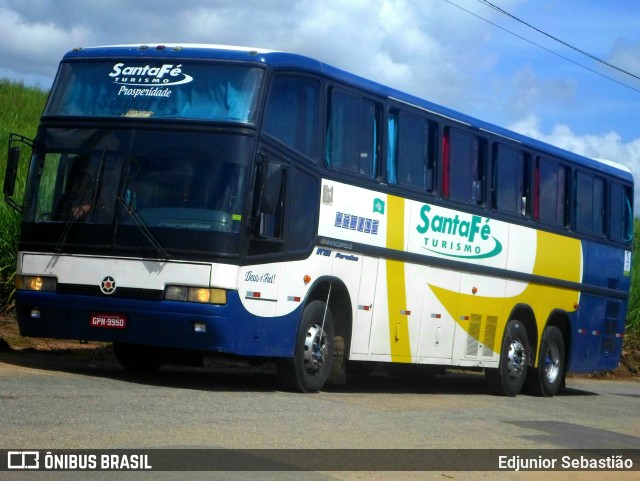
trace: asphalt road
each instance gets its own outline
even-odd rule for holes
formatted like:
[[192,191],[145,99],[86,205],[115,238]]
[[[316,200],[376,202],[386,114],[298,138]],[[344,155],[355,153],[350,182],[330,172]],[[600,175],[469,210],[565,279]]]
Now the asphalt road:
[[[269,366],[215,365],[206,369],[167,367],[156,373],[143,375],[123,371],[107,350],[98,349],[79,352],[0,351],[0,449],[130,449],[181,448],[374,449],[464,449],[471,448],[520,449],[640,449],[640,381],[610,381],[570,378],[562,394],[549,399],[521,395],[513,399],[488,395],[482,375],[470,373],[450,373],[428,386],[418,380],[401,380],[382,373],[351,379],[347,386],[330,386],[318,394],[297,394],[281,391]],[[496,479],[495,473],[465,473],[454,471],[433,473],[333,473],[300,472],[278,473],[134,473],[118,478],[114,473],[49,473],[0,473],[0,479],[336,479]],[[549,473],[528,473],[526,479],[550,479]],[[521,479],[521,473],[504,474],[503,479]],[[569,479],[585,479],[578,472]],[[616,479],[633,473],[616,473]]]

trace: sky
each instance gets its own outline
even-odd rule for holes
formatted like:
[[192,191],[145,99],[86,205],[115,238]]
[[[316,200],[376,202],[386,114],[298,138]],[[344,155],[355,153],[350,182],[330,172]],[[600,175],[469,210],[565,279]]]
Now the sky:
[[[500,11],[483,0],[240,0],[0,0],[0,76],[49,89],[62,55],[75,47],[117,44],[208,43],[256,47],[302,54],[489,122],[590,157],[608,159],[630,167],[639,187],[640,181],[640,0],[489,0]],[[640,187],[636,194],[636,213],[640,213]]]

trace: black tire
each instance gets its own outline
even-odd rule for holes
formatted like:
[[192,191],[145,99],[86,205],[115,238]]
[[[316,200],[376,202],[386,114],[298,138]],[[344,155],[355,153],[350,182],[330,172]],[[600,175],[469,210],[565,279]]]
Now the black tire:
[[139,372],[153,372],[159,369],[164,364],[164,358],[160,349],[148,346],[120,343],[114,343],[113,346],[115,356],[119,363],[127,370]]
[[485,369],[485,375],[488,387],[494,394],[511,397],[515,396],[521,391],[526,379],[530,351],[528,338],[526,329],[520,321],[512,320],[507,323],[503,337],[501,347],[499,367],[496,369]]
[[286,389],[298,392],[316,392],[320,390],[330,376],[335,344],[334,322],[330,309],[326,309],[324,302],[317,300],[311,302],[304,308],[297,335],[295,349],[293,358],[277,360],[276,365],[277,377]]
[[551,397],[558,393],[563,384],[565,373],[565,349],[564,340],[561,330],[554,326],[549,326],[544,329],[541,343],[537,368],[529,368],[525,386],[526,391],[534,395],[545,397]]

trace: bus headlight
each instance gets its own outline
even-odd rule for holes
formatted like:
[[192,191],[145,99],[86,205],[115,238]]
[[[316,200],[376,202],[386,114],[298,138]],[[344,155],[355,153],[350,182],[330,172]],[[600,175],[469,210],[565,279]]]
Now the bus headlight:
[[222,289],[184,286],[166,286],[164,298],[168,300],[191,302],[215,304],[226,304],[227,301],[226,290]]
[[17,275],[15,282],[17,290],[43,291],[55,291],[56,289],[57,281],[55,277],[39,276],[29,276]]

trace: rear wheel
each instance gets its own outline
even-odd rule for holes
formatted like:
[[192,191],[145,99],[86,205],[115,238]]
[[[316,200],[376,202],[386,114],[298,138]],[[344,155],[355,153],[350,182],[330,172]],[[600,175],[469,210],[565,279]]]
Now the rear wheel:
[[164,357],[160,349],[148,346],[120,343],[114,343],[113,346],[115,356],[118,361],[125,369],[140,372],[153,372],[159,369],[164,362]]
[[530,351],[527,333],[525,327],[520,321],[512,320],[507,323],[502,341],[499,365],[497,369],[487,369],[485,372],[487,383],[491,391],[498,395],[507,396],[516,396],[521,390],[525,382],[529,360],[528,355]]
[[552,397],[558,392],[562,384],[565,372],[565,349],[563,336],[561,330],[554,326],[548,326],[543,333],[539,356],[538,367],[530,369],[527,376],[526,385],[527,391],[535,395],[546,397]]
[[276,366],[277,375],[282,384],[288,389],[300,392],[315,392],[321,389],[331,374],[331,367],[335,343],[334,324],[331,312],[322,301],[317,300],[309,303],[304,309],[296,340],[294,357],[277,361]]

